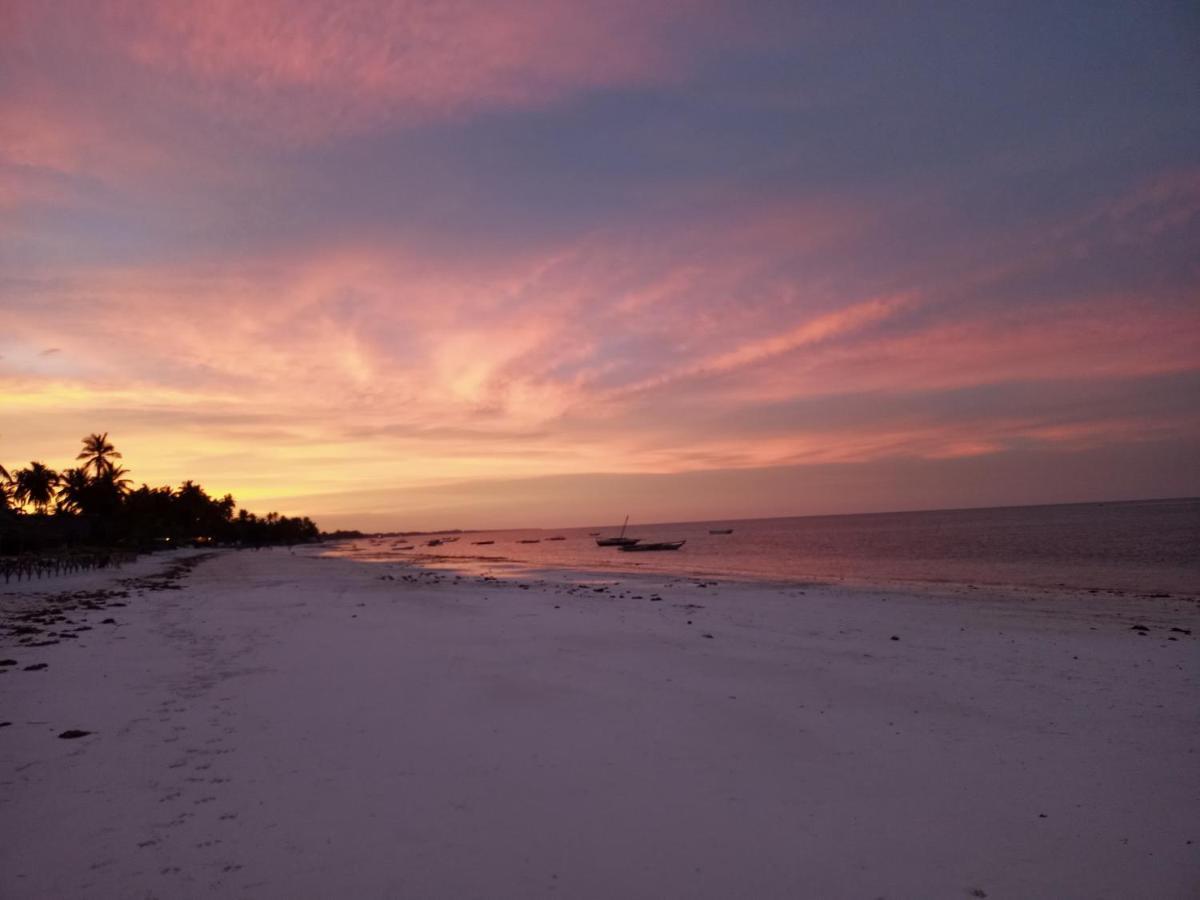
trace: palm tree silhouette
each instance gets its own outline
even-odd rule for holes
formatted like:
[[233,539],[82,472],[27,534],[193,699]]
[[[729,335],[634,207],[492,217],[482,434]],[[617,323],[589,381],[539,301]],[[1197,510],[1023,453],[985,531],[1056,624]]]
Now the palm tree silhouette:
[[76,460],[86,460],[81,468],[85,471],[93,467],[97,477],[101,476],[104,472],[113,468],[112,458],[122,458],[122,454],[116,451],[114,447],[108,440],[108,432],[101,434],[94,433],[82,439],[84,449],[77,455]]
[[15,487],[14,496],[20,504],[32,504],[38,512],[44,513],[54,497],[55,488],[59,479],[58,473],[39,462],[33,460],[28,467],[18,471],[15,476]]
[[72,468],[60,473],[57,494],[57,507],[70,512],[83,512],[88,501],[88,497],[91,481],[83,468]]

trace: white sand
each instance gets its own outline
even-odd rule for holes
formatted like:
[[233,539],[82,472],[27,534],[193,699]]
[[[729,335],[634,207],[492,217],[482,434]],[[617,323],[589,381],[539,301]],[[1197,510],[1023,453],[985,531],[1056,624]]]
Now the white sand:
[[[980,590],[921,596],[879,589],[684,584],[621,578],[626,597],[538,584],[529,589],[445,578],[422,585],[379,578],[407,570],[269,551],[224,554],[201,565],[176,589],[130,597],[130,606],[69,616],[94,626],[72,642],[32,649],[0,636],[0,657],[19,660],[1,676],[0,782],[0,894],[5,898],[385,898],[962,898],[1177,898],[1200,896],[1200,666],[1197,606],[1177,600],[985,597]],[[105,583],[111,574],[33,583],[40,592]],[[10,586],[0,601],[10,611],[30,602]],[[56,737],[71,727],[94,733],[72,741]]]

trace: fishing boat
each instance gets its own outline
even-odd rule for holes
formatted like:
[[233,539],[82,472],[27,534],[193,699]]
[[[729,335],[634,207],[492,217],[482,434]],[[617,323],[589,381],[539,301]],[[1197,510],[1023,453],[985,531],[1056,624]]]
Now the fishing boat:
[[620,545],[619,550],[629,552],[656,551],[671,551],[678,550],[686,543],[686,539],[677,541],[639,543],[624,545]]
[[530,544],[539,543],[541,539],[522,539],[517,542],[519,543],[526,544]]
[[428,541],[426,545],[431,547],[435,547],[440,546],[445,542],[440,539],[433,539]]
[[491,545],[496,542],[493,540],[483,540],[481,541],[475,541],[471,543],[474,545]]
[[722,535],[733,534],[733,528],[728,528],[726,529],[710,529],[708,533],[714,535]]
[[544,540],[548,541],[564,541],[566,537],[562,536],[552,536],[554,537],[549,537]]
[[617,537],[597,538],[596,545],[602,547],[612,546],[625,547],[634,545],[638,543],[640,539],[624,537],[628,521],[628,516],[627,514],[620,533]]

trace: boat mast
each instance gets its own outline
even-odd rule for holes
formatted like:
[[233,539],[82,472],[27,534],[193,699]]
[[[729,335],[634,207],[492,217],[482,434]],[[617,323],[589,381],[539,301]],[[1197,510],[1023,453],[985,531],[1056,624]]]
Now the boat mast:
[[627,513],[627,515],[624,522],[619,536],[622,537],[624,536],[628,521],[629,517]]

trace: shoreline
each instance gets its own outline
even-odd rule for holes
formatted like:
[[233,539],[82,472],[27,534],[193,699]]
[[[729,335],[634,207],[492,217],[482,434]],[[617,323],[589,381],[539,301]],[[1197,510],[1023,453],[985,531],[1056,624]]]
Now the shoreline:
[[[314,554],[322,558],[338,559],[370,566],[390,566],[455,574],[465,578],[491,577],[511,581],[543,580],[548,582],[594,579],[618,580],[639,578],[654,581],[693,582],[715,582],[732,586],[790,588],[844,588],[862,591],[897,591],[925,596],[959,596],[968,591],[979,592],[980,596],[1007,597],[1014,599],[1079,599],[1087,596],[1104,600],[1162,600],[1200,606],[1200,593],[1151,589],[1143,591],[1122,588],[1063,584],[1053,585],[961,580],[802,574],[791,576],[777,576],[715,571],[672,572],[629,568],[599,568],[543,565],[504,557],[473,557],[416,553],[410,556],[354,557],[335,549]],[[484,564],[495,563],[493,568],[483,565],[457,565],[461,563]]]
[[[279,550],[221,551],[175,579],[177,589],[130,588],[125,608],[67,611],[80,637],[37,649],[0,636],[0,658],[17,658],[0,679],[0,769],[0,823],[11,838],[0,851],[0,894],[6,896],[228,896],[912,897],[945,896],[1186,897],[1200,884],[1200,776],[1195,763],[1198,611],[1190,600],[1122,597],[1010,598],[983,589],[946,595],[874,585],[746,583],[641,573],[603,573],[604,585],[588,578],[491,580],[443,571],[388,566]],[[156,581],[179,558],[138,560],[137,570],[46,580],[20,598],[0,592],[0,621],[62,592],[115,589],[122,578]]]

